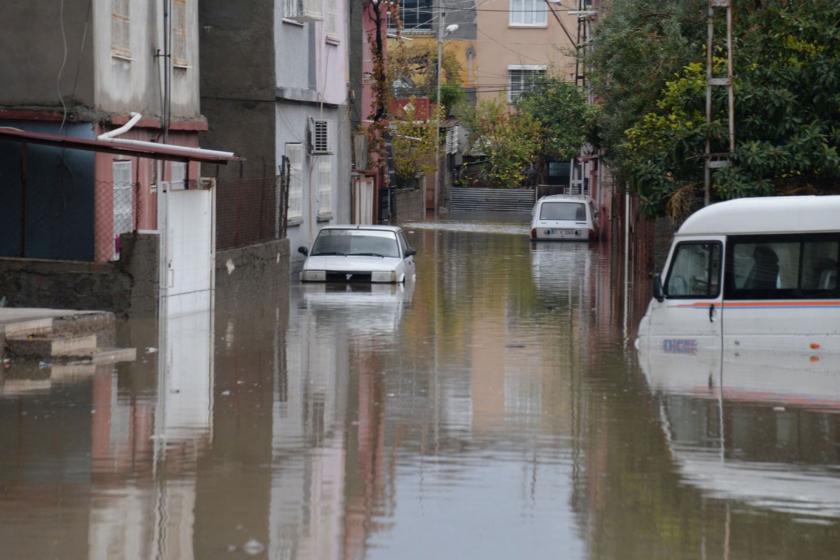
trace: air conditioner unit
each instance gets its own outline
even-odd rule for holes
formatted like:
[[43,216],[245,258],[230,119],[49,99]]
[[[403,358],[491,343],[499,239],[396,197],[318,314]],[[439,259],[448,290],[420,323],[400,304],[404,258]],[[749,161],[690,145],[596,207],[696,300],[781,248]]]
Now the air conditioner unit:
[[322,0],[284,0],[284,18],[292,20],[301,23],[323,20],[322,5]]
[[328,155],[332,154],[331,145],[329,134],[329,125],[327,120],[310,118],[308,130],[308,146],[310,155]]

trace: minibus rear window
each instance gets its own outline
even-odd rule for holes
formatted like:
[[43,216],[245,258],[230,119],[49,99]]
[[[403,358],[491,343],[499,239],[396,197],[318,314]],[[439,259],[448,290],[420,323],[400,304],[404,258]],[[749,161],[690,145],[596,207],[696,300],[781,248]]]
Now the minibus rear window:
[[720,292],[721,244],[717,242],[682,242],[677,245],[674,252],[664,289],[666,296],[671,299],[688,298],[716,298]]
[[576,202],[544,202],[541,206],[539,220],[578,221],[583,222],[587,220],[585,204]]
[[821,235],[787,236],[758,236],[729,238],[727,260],[726,298],[735,299],[791,299],[840,297],[838,278],[838,263],[840,259],[840,235]]

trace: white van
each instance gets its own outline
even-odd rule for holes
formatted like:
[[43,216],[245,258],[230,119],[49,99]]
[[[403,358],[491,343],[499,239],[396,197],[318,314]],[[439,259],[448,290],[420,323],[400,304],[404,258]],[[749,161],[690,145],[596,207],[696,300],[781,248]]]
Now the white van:
[[531,240],[561,240],[584,241],[595,238],[596,228],[596,216],[591,199],[580,196],[556,195],[549,195],[539,199],[533,208],[530,235]]
[[690,216],[675,235],[662,277],[654,276],[653,298],[640,325],[637,346],[647,344],[651,350],[658,349],[670,354],[693,354],[708,348],[724,349],[777,350],[783,347],[798,351],[840,352],[840,286],[838,279],[840,256],[840,196],[800,196],[738,199],[711,205]]

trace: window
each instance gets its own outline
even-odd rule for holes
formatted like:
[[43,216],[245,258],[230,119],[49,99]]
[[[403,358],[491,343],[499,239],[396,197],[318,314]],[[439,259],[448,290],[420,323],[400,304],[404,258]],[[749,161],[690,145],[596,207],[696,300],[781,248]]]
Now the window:
[[285,145],[285,154],[289,159],[289,195],[288,222],[301,223],[303,216],[303,161],[304,155],[303,144],[297,143],[289,143]]
[[511,103],[515,102],[521,94],[532,89],[539,78],[546,75],[546,66],[532,65],[534,66],[508,66],[508,101]]
[[317,238],[312,248],[311,255],[371,255],[397,258],[401,257],[395,235],[388,231],[337,229],[322,229]]
[[131,56],[130,39],[130,13],[129,0],[112,0],[111,29],[111,51],[113,56],[130,60]]
[[838,263],[840,259],[840,236],[834,235],[730,237],[730,247],[728,251],[727,280],[726,284],[727,298],[738,299],[772,299],[831,298],[840,296],[838,288]]
[[181,190],[185,189],[186,171],[186,162],[171,162],[170,190]]
[[510,11],[509,24],[512,26],[547,26],[547,9],[544,0],[510,0]]
[[189,66],[189,60],[187,54],[187,15],[186,4],[187,0],[174,0],[172,6],[172,45],[173,65],[177,67],[185,68]]
[[114,161],[112,165],[113,195],[113,230],[114,246],[113,259],[115,260],[119,257],[120,249],[120,234],[133,231],[133,204],[132,181],[132,161]]
[[667,297],[672,298],[715,298],[720,294],[721,244],[717,242],[684,242],[677,245],[670,267],[664,290]]
[[328,39],[334,42],[338,40],[339,36],[338,23],[338,8],[337,4],[339,0],[325,0],[326,7],[325,28]]
[[584,203],[570,202],[544,202],[540,208],[540,220],[552,220],[575,221],[585,222],[587,220],[586,213],[586,209]]
[[400,16],[404,31],[431,31],[433,20],[433,7],[432,0],[402,0],[399,5]]
[[318,161],[317,170],[318,198],[319,196],[318,215],[319,218],[331,218],[332,214],[332,167],[331,158],[322,158]]

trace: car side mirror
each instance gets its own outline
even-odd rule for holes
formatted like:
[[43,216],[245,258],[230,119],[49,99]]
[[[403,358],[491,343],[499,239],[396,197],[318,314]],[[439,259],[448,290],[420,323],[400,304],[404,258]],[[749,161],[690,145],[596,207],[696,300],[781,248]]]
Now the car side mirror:
[[408,257],[416,255],[417,251],[415,249],[411,248],[405,250],[405,257]]
[[309,252],[308,248],[304,246],[300,246],[298,249],[298,252],[305,256],[308,256]]
[[665,297],[660,274],[658,273],[653,276],[653,296],[657,301],[662,302],[664,301]]

